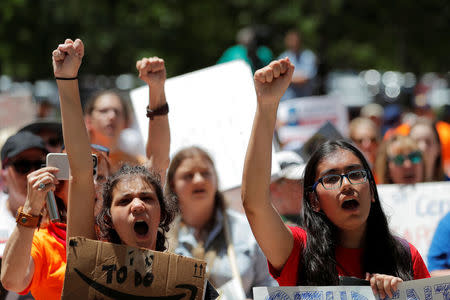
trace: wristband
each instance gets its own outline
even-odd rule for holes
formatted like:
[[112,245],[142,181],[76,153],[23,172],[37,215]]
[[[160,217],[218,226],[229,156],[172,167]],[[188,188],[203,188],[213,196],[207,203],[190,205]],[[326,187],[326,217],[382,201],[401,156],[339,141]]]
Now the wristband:
[[60,77],[55,77],[56,80],[77,80],[78,78],[78,76],[70,78]]
[[42,215],[36,216],[29,214],[23,212],[23,208],[22,206],[18,208],[16,219],[16,223],[25,227],[34,228],[39,227],[42,217]]
[[167,103],[165,103],[165,104],[159,107],[154,110],[151,110],[148,105],[146,109],[147,111],[147,112],[146,116],[152,120],[153,120],[155,116],[159,116],[166,115],[169,113],[169,107]]

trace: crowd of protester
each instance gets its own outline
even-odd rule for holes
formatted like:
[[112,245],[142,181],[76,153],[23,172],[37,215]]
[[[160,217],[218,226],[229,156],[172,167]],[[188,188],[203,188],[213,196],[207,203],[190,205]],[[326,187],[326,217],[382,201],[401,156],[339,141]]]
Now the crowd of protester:
[[[120,135],[129,125],[132,117],[127,101],[115,90],[99,91],[82,106],[78,81],[78,72],[84,56],[84,46],[81,40],[67,40],[52,51],[53,70],[59,93],[61,122],[37,121],[9,134],[1,148],[0,241],[2,300],[9,293],[8,299],[60,299],[66,270],[66,240],[76,236],[159,251],[167,251],[204,260],[208,263],[207,278],[219,290],[229,285],[243,298],[251,298],[254,286],[339,285],[351,276],[365,280],[380,297],[392,296],[399,282],[429,277],[450,274],[450,245],[449,214],[440,222],[429,251],[427,266],[415,246],[391,232],[378,195],[377,184],[410,184],[448,180],[450,173],[450,124],[436,120],[432,113],[392,113],[380,105],[372,104],[362,108],[349,124],[349,140],[328,141],[318,147],[307,162],[289,150],[279,152],[272,158],[279,164],[280,172],[271,176],[272,144],[279,100],[313,95],[318,57],[310,50],[302,48],[301,35],[295,30],[286,34],[286,52],[273,62],[271,52],[255,44],[252,32],[242,31],[237,45],[227,50],[219,62],[237,58],[247,60],[254,70],[257,107],[245,160],[242,184],[242,199],[245,215],[230,209],[218,183],[220,177],[209,153],[195,145],[182,149],[170,159],[169,107],[165,95],[166,68],[164,60],[157,57],[142,58],[135,63],[139,78],[149,86],[147,113],[149,122],[145,157],[128,153],[119,146]],[[67,152],[71,173],[71,180],[58,180],[58,168],[45,166],[45,156],[51,152]],[[46,196],[54,192],[60,218],[57,223],[51,220],[46,208]],[[93,174],[92,154],[98,158],[97,174]]]

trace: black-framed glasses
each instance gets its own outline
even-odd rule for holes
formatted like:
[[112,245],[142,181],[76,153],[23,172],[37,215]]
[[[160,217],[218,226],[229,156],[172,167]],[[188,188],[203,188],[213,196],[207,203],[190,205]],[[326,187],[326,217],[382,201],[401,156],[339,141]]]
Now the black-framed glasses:
[[38,170],[39,169],[44,165],[46,164],[45,160],[36,160],[18,159],[20,160],[13,161],[8,164],[8,165],[12,165],[15,170],[19,173],[23,175],[27,174],[32,171]]
[[320,178],[316,182],[312,187],[313,192],[319,183],[327,190],[331,190],[339,188],[342,186],[342,181],[345,176],[349,182],[354,185],[361,184],[367,182],[368,176],[368,172],[362,168],[361,170],[357,170],[351,171],[345,174],[334,174],[326,175]]
[[388,158],[395,163],[394,164],[401,167],[406,160],[410,160],[412,164],[417,164],[421,162],[422,160],[422,155],[420,151],[413,151],[406,155],[404,155],[400,154],[393,157]]

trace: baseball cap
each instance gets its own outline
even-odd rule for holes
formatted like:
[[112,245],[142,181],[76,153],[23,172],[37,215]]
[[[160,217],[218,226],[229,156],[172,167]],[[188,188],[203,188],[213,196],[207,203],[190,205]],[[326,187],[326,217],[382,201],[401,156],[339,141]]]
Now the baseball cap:
[[279,151],[274,154],[274,159],[280,167],[280,171],[276,174],[272,176],[272,182],[279,179],[284,178],[292,180],[300,180],[304,178],[304,171],[306,164],[300,156],[296,153],[292,151]]
[[1,150],[1,159],[3,168],[8,162],[8,160],[16,156],[22,152],[26,150],[35,148],[40,149],[47,153],[48,152],[45,146],[44,140],[40,137],[28,131],[23,131],[9,137],[4,144]]
[[62,140],[62,126],[61,122],[55,120],[49,119],[39,119],[25,126],[18,131],[20,132],[25,131],[29,131],[35,134],[39,135],[40,132],[44,130],[52,131],[58,134],[61,138]]

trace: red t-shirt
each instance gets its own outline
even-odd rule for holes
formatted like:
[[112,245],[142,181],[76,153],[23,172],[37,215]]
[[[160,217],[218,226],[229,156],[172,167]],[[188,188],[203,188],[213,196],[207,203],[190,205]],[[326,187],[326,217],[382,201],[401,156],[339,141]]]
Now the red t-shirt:
[[[299,227],[289,226],[294,238],[294,243],[292,251],[287,261],[281,270],[276,270],[269,262],[269,271],[273,278],[276,279],[280,286],[297,286],[298,267],[302,252],[306,243],[307,235],[305,230]],[[361,260],[363,253],[363,249],[361,248],[356,249],[337,247],[336,252],[336,260],[338,263],[337,267],[338,275],[343,276],[358,277],[356,278],[365,279],[365,271],[362,269]],[[429,273],[424,262],[416,248],[411,244],[409,244],[412,258],[414,275],[414,279],[426,278],[430,277]]]

